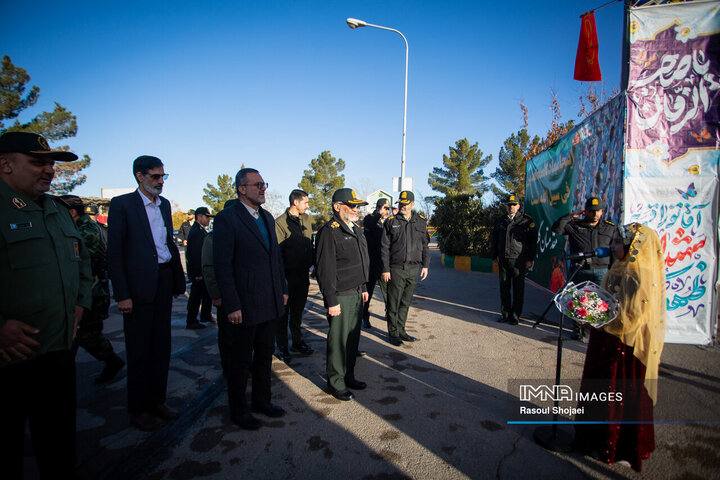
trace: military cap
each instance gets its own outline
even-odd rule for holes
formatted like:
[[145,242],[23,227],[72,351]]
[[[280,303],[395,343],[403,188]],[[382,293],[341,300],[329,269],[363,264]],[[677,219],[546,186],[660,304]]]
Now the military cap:
[[411,203],[415,201],[414,195],[412,191],[403,191],[400,193],[399,200],[395,203],[398,203],[402,205],[406,205]]
[[605,210],[605,205],[601,198],[595,197],[589,197],[585,204],[585,210],[592,211],[601,210]]
[[208,208],[203,206],[198,208],[194,210],[196,216],[199,215],[204,215],[210,217],[214,217],[214,215],[210,213],[209,209]]
[[383,197],[383,198],[378,199],[376,203],[376,209],[378,209],[385,205],[387,205],[389,204],[389,200],[388,199]]
[[341,202],[349,205],[356,206],[363,206],[368,204],[368,203],[358,198],[353,190],[349,188],[342,188],[335,191],[332,198],[332,203]]
[[51,150],[46,139],[40,135],[34,133],[22,132],[7,132],[0,136],[0,153],[21,153],[36,157],[48,157],[55,161],[73,161],[78,159],[77,155],[71,152],[60,150]]
[[97,205],[93,204],[87,204],[85,208],[85,213],[89,214],[90,215],[98,215],[99,211],[99,207]]
[[508,195],[504,203],[507,205],[515,204],[519,204],[520,202],[519,198],[517,196],[513,195]]
[[187,211],[187,215],[195,215],[195,210],[191,209]]

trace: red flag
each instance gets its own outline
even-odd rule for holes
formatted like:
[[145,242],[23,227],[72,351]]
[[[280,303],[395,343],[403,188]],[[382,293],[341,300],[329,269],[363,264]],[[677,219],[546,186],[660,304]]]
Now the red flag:
[[581,17],[582,21],[581,29],[575,64],[574,79],[582,81],[601,81],[601,75],[598,56],[598,43],[594,12],[591,11]]

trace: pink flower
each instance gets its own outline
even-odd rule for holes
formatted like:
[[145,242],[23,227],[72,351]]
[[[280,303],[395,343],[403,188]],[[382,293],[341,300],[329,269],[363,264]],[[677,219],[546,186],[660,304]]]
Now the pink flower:
[[573,301],[568,301],[566,306],[567,306],[568,309],[572,310],[574,307],[575,306]]
[[575,315],[581,318],[583,318],[587,317],[588,313],[587,309],[581,307],[575,310]]
[[598,306],[598,310],[602,312],[607,312],[608,308],[608,304],[605,302],[603,301],[602,300]]
[[588,297],[586,296],[581,296],[579,300],[580,305],[585,306],[587,306],[589,301]]

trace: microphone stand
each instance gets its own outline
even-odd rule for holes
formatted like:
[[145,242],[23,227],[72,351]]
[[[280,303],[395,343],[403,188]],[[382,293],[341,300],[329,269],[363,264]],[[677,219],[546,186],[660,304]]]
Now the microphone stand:
[[[562,291],[567,285],[569,283],[573,280],[576,275],[583,267],[587,266],[587,262],[588,258],[583,258],[581,262],[577,264],[577,266],[570,276],[566,281],[562,287],[557,291]],[[534,324],[532,328],[535,328],[541,323],[545,320],[545,317],[550,310],[554,304],[554,296],[553,296],[546,308],[541,315]]]
[[[556,396],[554,403],[554,409],[552,425],[546,425],[538,427],[534,432],[533,437],[537,443],[546,449],[551,451],[567,453],[573,450],[573,435],[566,431],[558,429],[558,416],[557,409],[559,402]],[[556,367],[555,384],[556,388],[560,383],[563,343],[564,313],[560,311],[560,320],[558,325],[557,346]],[[587,265],[587,258],[583,258],[582,262],[580,262],[560,290],[561,291],[572,281],[575,276],[583,267]],[[540,317],[533,326],[533,329],[544,320],[546,315],[554,303],[554,297],[548,306]]]

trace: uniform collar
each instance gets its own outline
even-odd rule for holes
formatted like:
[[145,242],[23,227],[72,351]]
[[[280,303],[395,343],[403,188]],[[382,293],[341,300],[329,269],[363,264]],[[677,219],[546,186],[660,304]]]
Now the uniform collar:
[[46,210],[50,208],[55,211],[54,207],[49,207],[47,202],[48,198],[47,194],[42,194],[40,198],[43,198],[42,205],[38,202],[34,201],[14,190],[1,179],[0,180],[0,197],[5,197],[7,201],[13,208],[24,211],[31,211]]

